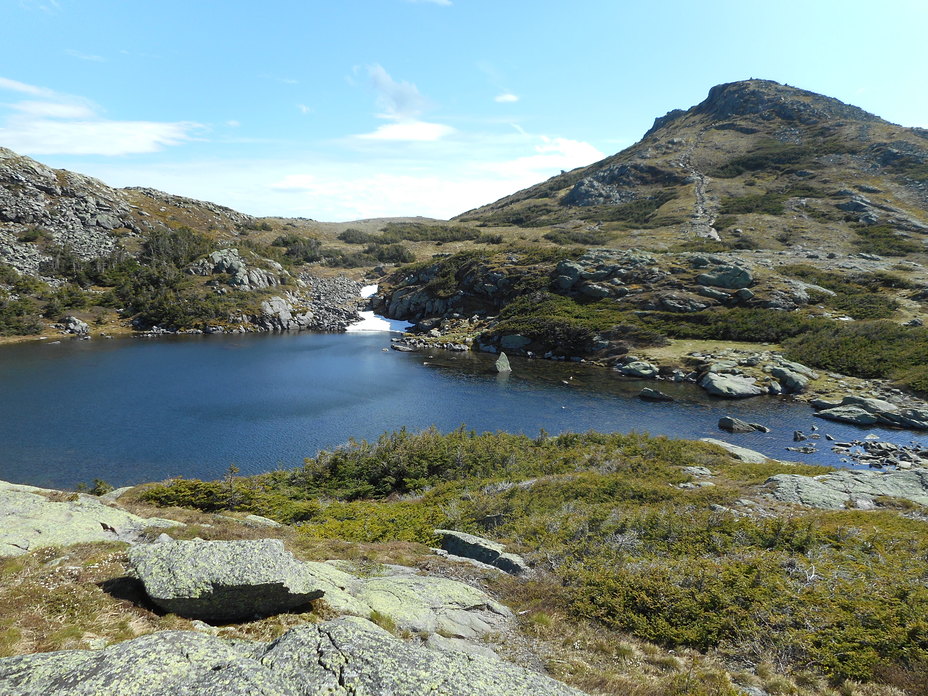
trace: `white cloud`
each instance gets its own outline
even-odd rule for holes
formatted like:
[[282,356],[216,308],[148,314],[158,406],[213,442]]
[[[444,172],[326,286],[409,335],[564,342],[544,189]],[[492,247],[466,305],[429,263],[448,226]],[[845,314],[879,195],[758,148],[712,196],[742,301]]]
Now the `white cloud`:
[[485,163],[484,167],[498,175],[515,179],[526,179],[537,177],[543,173],[550,172],[549,176],[560,170],[568,170],[587,165],[604,158],[606,155],[589,143],[561,137],[552,138],[545,136],[538,136],[540,142],[533,147],[535,154],[515,158],[511,160]]
[[229,120],[225,122],[228,127],[236,128],[242,125],[241,124],[238,120]]
[[165,123],[142,121],[113,121],[105,120],[81,121],[32,120],[23,122],[17,119],[10,119],[4,126],[0,126],[0,142],[17,152],[33,155],[69,154],[110,156],[156,152],[167,146],[180,144],[191,139],[190,133],[198,124],[185,122]]
[[425,141],[432,142],[440,139],[455,132],[454,128],[446,125],[421,121],[404,121],[380,126],[373,132],[357,136],[358,138],[368,140],[397,141]]
[[104,118],[93,103],[83,98],[0,77],[0,89],[40,97],[5,105],[7,110],[6,117],[0,123],[0,141],[4,146],[28,155],[74,154],[119,155],[156,152],[166,146],[175,145],[191,140],[194,132],[203,126],[190,122],[118,121]]
[[417,4],[433,4],[443,6],[452,6],[452,0],[406,0],[406,2]]
[[493,100],[498,103],[514,103],[519,101],[519,97],[512,93],[507,92],[497,95]]
[[72,119],[83,119],[95,117],[95,113],[91,107],[82,103],[59,103],[48,101],[23,101],[9,105],[12,109],[20,113],[38,117]]
[[410,142],[416,141],[433,142],[441,139],[455,132],[453,127],[442,124],[423,121],[417,118],[427,106],[428,102],[415,85],[409,82],[394,80],[381,65],[375,64],[367,67],[371,84],[377,94],[376,103],[380,112],[374,115],[378,118],[394,122],[377,127],[373,132],[357,135],[356,138],[363,140]]
[[301,114],[306,115],[313,113],[313,108],[304,104],[297,104],[297,108]]
[[407,82],[396,82],[379,63],[368,67],[368,73],[371,83],[377,94],[377,106],[381,111],[377,117],[394,120],[413,119],[421,113],[428,103],[414,84]]
[[77,50],[69,49],[64,52],[72,57],[85,61],[96,62],[105,62],[107,58],[97,55],[83,53]]
[[3,77],[0,77],[0,89],[24,93],[36,96],[49,97],[55,96],[55,92],[51,90],[31,85]]

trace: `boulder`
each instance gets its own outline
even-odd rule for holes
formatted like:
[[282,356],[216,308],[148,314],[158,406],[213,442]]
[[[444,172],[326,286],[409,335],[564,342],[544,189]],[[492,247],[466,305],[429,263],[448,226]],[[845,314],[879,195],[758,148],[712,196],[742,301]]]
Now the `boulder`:
[[894,412],[881,412],[877,415],[882,422],[899,427],[920,430],[928,430],[928,409],[920,409],[910,408],[901,410]]
[[865,426],[875,424],[879,422],[878,416],[860,406],[852,405],[845,405],[820,410],[815,413],[816,416],[830,420],[855,424]]
[[129,561],[153,602],[166,611],[186,617],[217,623],[229,622],[284,612],[308,604],[311,600],[323,597],[324,591],[307,565],[296,560],[277,539],[234,541],[172,541],[132,547],[129,552]]
[[659,371],[657,367],[646,361],[639,360],[628,363],[617,368],[621,374],[632,377],[647,378],[655,377]]
[[696,282],[701,285],[719,287],[727,289],[738,289],[745,288],[753,284],[754,280],[752,273],[749,270],[739,266],[731,265],[723,265],[710,272],[699,274],[697,277]]
[[506,352],[501,352],[498,358],[495,362],[495,368],[498,373],[509,373],[512,371],[510,363],[508,358],[505,353]]
[[726,450],[738,460],[748,463],[764,463],[770,459],[766,456],[759,452],[732,444],[724,441],[712,438],[701,438],[701,441],[709,443],[720,447]]
[[645,387],[639,392],[638,396],[643,400],[649,401],[670,402],[674,401],[674,398],[656,389]]
[[604,298],[609,296],[611,293],[610,287],[602,284],[590,282],[586,282],[578,288],[583,296],[596,300]]
[[583,694],[548,677],[501,660],[453,651],[441,652],[401,640],[365,619],[344,617],[336,620],[296,627],[271,643],[229,640],[197,632],[169,631],[154,633],[96,651],[61,651],[0,659],[0,692],[22,696],[89,696],[93,694],[117,694],[121,696],[152,696],[156,694],[221,694],[225,696],[291,696],[297,694],[326,694],[330,696],[350,696],[354,694],[389,694],[401,696],[579,696]]
[[875,498],[882,496],[905,499],[928,506],[928,470],[918,469],[899,471],[877,472],[845,469],[814,477],[791,474],[779,474],[767,479],[766,486],[774,498],[786,502],[824,509],[842,509],[848,506],[871,508],[875,505]]
[[859,396],[844,396],[840,404],[842,406],[852,405],[857,406],[871,413],[890,412],[898,411],[899,407],[892,403],[881,399],[863,397]]
[[513,575],[528,575],[532,573],[531,569],[523,558],[515,554],[507,553],[503,544],[477,536],[452,530],[436,529],[434,533],[442,539],[442,548],[450,554],[476,560],[498,568]]
[[89,334],[90,328],[87,323],[71,315],[63,317],[62,322],[61,322],[65,332],[77,335],[84,336]]
[[766,392],[753,378],[743,375],[708,372],[697,382],[708,394],[725,398],[744,398],[761,395]]
[[758,429],[753,425],[735,417],[725,416],[718,421],[718,428],[725,431],[733,433],[743,433],[754,432]]
[[809,383],[809,377],[780,366],[772,368],[770,374],[778,380],[784,392],[788,394],[801,393],[806,389]]
[[104,541],[134,542],[148,527],[184,526],[178,522],[157,518],[146,519],[107,505],[94,496],[50,490],[0,481],[0,556],[20,555],[37,548]]

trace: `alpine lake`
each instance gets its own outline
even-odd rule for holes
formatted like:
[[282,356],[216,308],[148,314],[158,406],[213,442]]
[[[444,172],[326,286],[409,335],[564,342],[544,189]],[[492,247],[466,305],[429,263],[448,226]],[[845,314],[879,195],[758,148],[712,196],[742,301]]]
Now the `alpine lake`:
[[[608,369],[574,363],[512,358],[512,374],[496,374],[493,354],[392,351],[387,331],[338,334],[252,334],[28,342],[0,347],[0,480],[65,489],[100,478],[117,487],[175,477],[219,479],[234,465],[244,475],[297,466],[316,453],[404,427],[517,432],[532,436],[573,431],[638,432],[688,439],[713,437],[759,451],[773,458],[848,467],[822,438],[814,455],[788,452],[794,429],[809,433],[814,425],[839,440],[863,439],[871,430],[817,419],[808,405],[785,397],[760,397],[737,401],[713,399],[693,384],[627,379]],[[769,426],[771,433],[729,434],[716,428],[724,414]],[[874,429],[880,439],[898,444],[928,443],[928,434],[888,429]],[[675,398],[675,402],[646,402],[636,396],[643,386],[653,386]]]

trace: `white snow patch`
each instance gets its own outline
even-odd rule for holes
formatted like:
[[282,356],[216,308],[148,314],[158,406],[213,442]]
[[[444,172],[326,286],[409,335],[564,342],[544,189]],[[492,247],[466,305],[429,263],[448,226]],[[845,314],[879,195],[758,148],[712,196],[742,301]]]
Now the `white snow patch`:
[[397,320],[393,320],[377,315],[372,311],[363,311],[359,313],[362,319],[354,324],[350,325],[346,328],[346,332],[403,332],[414,326],[408,322]]
[[378,290],[378,284],[374,284],[372,285],[367,285],[362,287],[360,291],[360,296],[363,300],[371,297],[376,294]]

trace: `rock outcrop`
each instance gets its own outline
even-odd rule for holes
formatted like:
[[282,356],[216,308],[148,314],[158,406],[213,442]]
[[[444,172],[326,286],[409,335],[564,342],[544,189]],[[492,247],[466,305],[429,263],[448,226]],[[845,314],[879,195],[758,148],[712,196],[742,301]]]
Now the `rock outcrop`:
[[0,659],[0,692],[18,696],[95,696],[102,693],[117,696],[157,696],[175,694],[238,696],[288,696],[322,694],[333,696],[356,696],[360,694],[406,696],[581,696],[579,692],[547,677],[500,660],[454,652],[438,652],[416,644],[402,641],[365,619],[345,618],[293,629],[271,644],[233,641],[193,632],[174,631],[155,633],[97,651],[64,651]]
[[846,507],[854,507],[868,509],[875,506],[875,499],[881,496],[903,499],[928,506],[928,470],[922,469],[881,472],[850,470],[840,470],[814,477],[790,474],[779,474],[772,477],[764,485],[776,500],[824,509],[842,509]]
[[20,555],[37,548],[103,541],[135,541],[148,527],[167,527],[180,526],[179,522],[157,518],[143,518],[105,504],[98,497],[76,493],[69,493],[0,481],[0,556]]
[[468,558],[493,566],[513,575],[531,575],[533,571],[525,560],[519,555],[506,552],[504,545],[482,537],[452,530],[436,529],[435,534],[441,538],[442,549],[452,555]]
[[[166,611],[216,624],[281,613],[306,605],[319,598],[335,612],[365,617],[375,613],[386,617],[402,630],[471,639],[508,628],[512,612],[481,590],[448,578],[419,575],[413,569],[400,566],[385,566],[373,576],[360,577],[347,571],[351,565],[334,561],[329,563],[299,561],[286,551],[281,541],[273,539],[235,541],[170,541],[134,546],[129,553],[130,563],[152,601]],[[503,563],[528,571],[521,559],[503,554]]]

